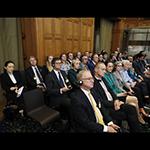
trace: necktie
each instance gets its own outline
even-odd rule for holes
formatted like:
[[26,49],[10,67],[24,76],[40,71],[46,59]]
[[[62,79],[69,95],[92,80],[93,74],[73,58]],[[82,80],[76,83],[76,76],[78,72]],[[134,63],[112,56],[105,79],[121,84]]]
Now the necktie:
[[91,93],[89,91],[88,95],[90,99],[91,103],[92,106],[96,117],[98,123],[102,125],[106,125],[105,124],[103,120],[103,117],[98,107],[97,106],[97,105]]
[[63,86],[64,88],[64,83],[62,78],[60,72],[58,72],[59,78],[59,82],[62,88]]
[[38,77],[41,83],[43,83],[43,79],[42,76],[37,67],[34,67]]

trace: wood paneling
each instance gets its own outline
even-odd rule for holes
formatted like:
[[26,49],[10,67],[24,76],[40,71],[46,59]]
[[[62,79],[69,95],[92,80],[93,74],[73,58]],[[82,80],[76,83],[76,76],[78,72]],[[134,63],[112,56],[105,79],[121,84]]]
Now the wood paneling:
[[[28,24],[30,21],[30,25],[27,25],[27,23],[24,23],[24,19],[22,19],[22,30],[24,35],[29,36],[30,34],[34,34],[34,38],[33,36],[26,38],[24,43],[24,47],[27,51],[26,54],[27,56],[34,55],[38,58],[39,62],[42,66],[45,62],[45,58],[49,55],[58,56],[62,53],[66,53],[70,51],[74,53],[78,51],[83,51],[81,52],[89,51],[93,50],[93,46],[94,28],[94,18],[33,18],[33,20],[32,24],[29,18],[28,20]],[[30,46],[26,46],[30,44],[35,46],[34,47],[34,51],[31,50]],[[33,33],[31,29],[35,27],[34,31]],[[31,44],[31,40],[32,41],[36,41]],[[28,28],[30,29],[25,29]]]
[[23,55],[25,68],[29,66],[28,60],[29,56],[33,55],[36,56],[37,56],[37,51],[36,36],[36,30],[35,19],[33,18],[21,18],[20,20],[21,24],[22,34],[22,39],[23,51]]

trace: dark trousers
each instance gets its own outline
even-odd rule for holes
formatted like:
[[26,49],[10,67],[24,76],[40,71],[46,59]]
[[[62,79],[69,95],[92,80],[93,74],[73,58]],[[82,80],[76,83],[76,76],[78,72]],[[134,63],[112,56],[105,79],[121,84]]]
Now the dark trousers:
[[136,87],[133,88],[133,91],[136,93],[134,95],[136,96],[138,100],[139,108],[143,108],[144,106],[144,98],[143,94],[141,90],[142,87],[143,89],[142,84],[138,84],[134,86]]
[[127,104],[123,104],[122,106],[121,104],[120,110],[117,111],[113,109],[110,110],[110,114],[113,119],[119,121],[119,122],[125,120],[127,121],[131,132],[142,132],[139,121],[138,120],[137,111],[136,113],[136,108],[133,106]]

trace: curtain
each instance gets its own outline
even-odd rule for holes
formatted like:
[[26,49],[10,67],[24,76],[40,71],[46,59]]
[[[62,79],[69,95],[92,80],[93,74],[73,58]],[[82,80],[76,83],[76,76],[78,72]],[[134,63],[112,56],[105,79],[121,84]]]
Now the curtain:
[[24,69],[23,58],[22,42],[21,33],[21,27],[19,18],[0,18],[0,71],[4,70],[3,69],[4,63],[9,60],[12,60],[15,64],[15,69]]
[[100,51],[103,50],[105,50],[109,53],[111,49],[112,36],[112,32],[113,24],[112,22],[106,19],[103,19],[103,17],[100,21]]

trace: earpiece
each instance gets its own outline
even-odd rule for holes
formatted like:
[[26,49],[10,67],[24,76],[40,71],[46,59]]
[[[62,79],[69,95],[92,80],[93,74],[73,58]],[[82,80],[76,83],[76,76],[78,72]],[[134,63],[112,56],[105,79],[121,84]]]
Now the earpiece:
[[79,85],[82,85],[83,83],[83,81],[81,80],[79,81],[77,81],[78,86]]

